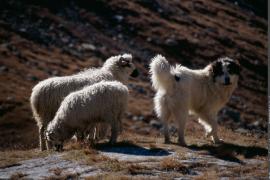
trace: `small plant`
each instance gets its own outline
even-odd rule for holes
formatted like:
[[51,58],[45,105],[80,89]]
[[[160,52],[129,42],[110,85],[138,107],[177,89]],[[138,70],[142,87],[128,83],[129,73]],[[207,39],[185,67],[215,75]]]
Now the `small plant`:
[[56,168],[50,169],[49,171],[54,173],[56,176],[60,176],[63,170],[64,169],[62,169],[58,167]]
[[100,167],[105,171],[116,172],[124,170],[124,168],[123,164],[122,164],[116,159],[110,159],[106,161],[105,161],[103,165]]
[[9,177],[11,178],[9,179],[14,180],[20,179],[28,175],[26,174],[21,172],[17,172],[13,174]]
[[170,158],[165,158],[162,160],[160,166],[161,164],[161,168],[166,170],[167,171],[179,171],[183,174],[188,174],[190,173],[189,169],[185,166],[183,165],[178,161],[174,158],[168,157]]

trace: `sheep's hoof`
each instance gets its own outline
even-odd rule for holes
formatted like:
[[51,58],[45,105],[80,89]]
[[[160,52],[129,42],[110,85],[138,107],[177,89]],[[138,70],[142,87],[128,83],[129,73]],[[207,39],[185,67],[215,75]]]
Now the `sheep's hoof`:
[[59,152],[63,151],[63,145],[61,144],[57,145],[55,145],[55,149],[58,153]]
[[170,139],[165,139],[164,143],[167,144],[171,144],[171,143]]
[[185,141],[178,141],[178,145],[183,147],[187,147],[187,145]]
[[177,143],[179,146],[186,147],[187,147],[187,144],[184,142],[179,142]]
[[224,140],[222,139],[216,138],[212,138],[213,145],[214,144],[220,144],[224,143]]
[[116,144],[116,140],[111,140],[110,139],[109,144],[112,145]]

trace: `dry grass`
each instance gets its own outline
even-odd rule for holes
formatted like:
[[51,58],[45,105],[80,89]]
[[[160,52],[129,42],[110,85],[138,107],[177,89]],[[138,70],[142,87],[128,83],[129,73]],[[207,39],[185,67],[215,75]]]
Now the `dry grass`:
[[169,158],[165,158],[161,161],[160,165],[162,169],[162,170],[171,171],[181,172],[183,174],[189,174],[189,170],[188,167],[187,167],[181,163],[176,159],[172,157],[167,157]]
[[129,176],[125,175],[124,175],[120,173],[107,173],[105,174],[99,175],[85,178],[85,180],[128,180],[135,179]]
[[150,169],[151,171],[151,168],[144,165],[138,164],[132,164],[127,167],[128,171],[128,173],[132,175],[143,174],[149,174],[145,172],[148,170],[148,173]]
[[46,177],[45,180],[68,180],[79,179],[79,174],[75,173],[64,173],[66,174],[57,175],[53,175],[49,177]]
[[125,163],[121,162],[120,162],[116,159],[107,159],[107,160],[100,165],[100,166],[103,171],[110,172],[117,172],[125,170],[127,167]]
[[21,179],[26,176],[28,175],[21,172],[17,172],[15,173],[10,176],[10,180],[14,180]]
[[92,165],[96,163],[97,162],[106,161],[108,158],[105,156],[99,154],[98,151],[97,151],[93,149],[78,149],[67,151],[67,153],[63,155],[63,157],[64,159],[78,162],[82,164],[88,165]]
[[17,164],[21,161],[34,158],[38,158],[47,156],[50,153],[47,151],[42,151],[42,152],[37,149],[33,149],[35,150],[21,151],[8,151],[0,152],[0,168],[9,167]]
[[197,177],[194,177],[194,180],[214,180],[219,179],[218,175],[216,170],[211,170],[213,169],[209,170],[206,171],[201,175]]
[[63,169],[57,167],[57,168],[50,169],[49,172],[53,172],[56,176],[60,176],[62,174],[63,170]]

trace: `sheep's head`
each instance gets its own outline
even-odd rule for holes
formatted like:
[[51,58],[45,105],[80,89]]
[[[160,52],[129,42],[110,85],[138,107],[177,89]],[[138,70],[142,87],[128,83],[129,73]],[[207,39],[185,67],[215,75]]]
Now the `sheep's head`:
[[46,131],[45,134],[46,134],[45,139],[49,142],[47,143],[51,144],[54,149],[54,150],[58,151],[62,151],[63,149],[63,142],[59,140],[56,138],[54,138],[54,134],[49,131]]
[[120,79],[127,79],[129,76],[136,77],[140,74],[139,73],[134,64],[132,61],[132,55],[130,54],[124,54],[122,55],[114,56],[110,58],[104,63],[103,67],[109,70]]

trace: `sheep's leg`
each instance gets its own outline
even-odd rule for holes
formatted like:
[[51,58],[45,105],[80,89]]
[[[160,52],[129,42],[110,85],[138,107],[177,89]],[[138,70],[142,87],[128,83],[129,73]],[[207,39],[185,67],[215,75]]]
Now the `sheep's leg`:
[[[46,145],[47,150],[53,149],[52,148],[52,143],[45,138],[44,140]],[[47,128],[48,124],[45,124],[43,125],[44,129],[43,136],[46,137],[45,131]]]
[[46,146],[47,150],[48,150],[52,149],[52,145],[51,142],[50,142],[46,140]]
[[82,142],[84,139],[84,132],[78,131],[77,131],[75,135],[76,135],[77,142]]
[[45,141],[45,129],[44,125],[40,125],[39,128],[39,140],[40,150],[42,151],[46,150]]
[[115,144],[117,140],[118,133],[118,129],[119,127],[118,123],[115,123],[115,121],[112,121],[111,126],[111,133],[110,144]]

